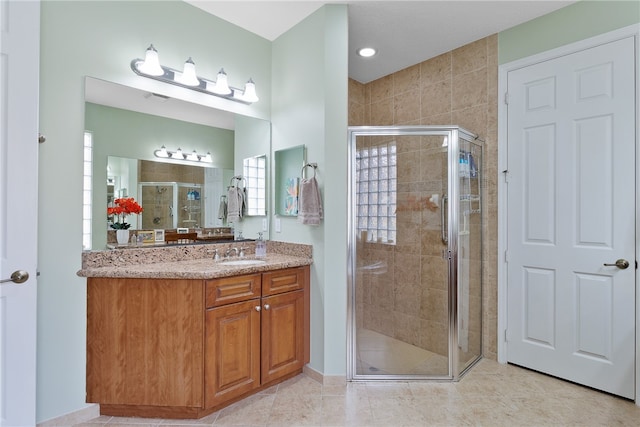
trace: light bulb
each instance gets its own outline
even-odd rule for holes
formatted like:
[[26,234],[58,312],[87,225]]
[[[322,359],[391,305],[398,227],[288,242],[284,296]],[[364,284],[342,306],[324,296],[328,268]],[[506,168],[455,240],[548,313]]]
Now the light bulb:
[[243,94],[239,97],[243,101],[251,103],[256,102],[259,100],[256,93],[255,84],[252,79],[249,79],[249,80],[245,85]]
[[177,151],[171,154],[171,158],[175,159],[184,160],[185,158],[181,148],[178,148]]
[[232,93],[231,89],[229,88],[228,83],[227,76],[223,69],[221,69],[218,74],[215,84],[207,84],[207,90],[213,93],[221,95],[228,95]]
[[200,160],[199,156],[198,156],[196,151],[194,150],[193,152],[186,157],[186,160],[194,161],[198,161]]
[[161,148],[161,149],[155,151],[154,154],[157,157],[164,158],[168,158],[169,156],[169,154],[164,145]]
[[207,152],[207,154],[201,158],[201,161],[209,163],[212,163],[212,157],[210,153],[211,152]]
[[145,56],[145,60],[137,65],[136,66],[139,71],[145,74],[153,76],[160,76],[164,74],[164,71],[161,66],[159,62],[159,57],[157,52],[152,43],[146,51]]
[[195,64],[190,56],[189,59],[185,62],[184,67],[183,73],[178,75],[175,80],[180,83],[189,86],[199,86],[200,82],[196,74],[195,69]]
[[376,55],[377,51],[376,49],[370,47],[366,47],[358,50],[358,55],[362,57],[371,57],[375,55]]

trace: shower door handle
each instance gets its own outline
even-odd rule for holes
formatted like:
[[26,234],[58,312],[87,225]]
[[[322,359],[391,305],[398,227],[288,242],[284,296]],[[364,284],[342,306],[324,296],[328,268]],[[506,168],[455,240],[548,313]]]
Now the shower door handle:
[[441,197],[442,201],[440,205],[441,211],[441,235],[442,241],[444,244],[448,244],[447,228],[445,224],[446,214],[446,207],[448,202],[448,198],[446,194]]

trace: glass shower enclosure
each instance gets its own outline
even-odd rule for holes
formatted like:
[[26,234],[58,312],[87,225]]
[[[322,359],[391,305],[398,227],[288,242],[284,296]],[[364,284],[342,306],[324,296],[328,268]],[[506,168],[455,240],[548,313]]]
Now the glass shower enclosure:
[[410,126],[376,127],[349,127],[349,253],[348,270],[349,300],[348,360],[347,375],[349,380],[408,380],[412,379],[457,380],[480,359],[482,352],[482,142],[472,133],[457,126]]

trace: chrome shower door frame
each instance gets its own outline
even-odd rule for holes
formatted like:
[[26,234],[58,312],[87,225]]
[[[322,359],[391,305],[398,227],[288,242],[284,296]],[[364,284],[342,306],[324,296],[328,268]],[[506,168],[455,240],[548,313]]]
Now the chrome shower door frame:
[[[477,141],[477,136],[457,126],[350,126],[348,131],[348,236],[347,282],[348,286],[347,325],[347,381],[441,380],[457,381],[481,356],[461,370],[458,363],[458,228],[460,195],[459,190],[459,166],[460,138],[470,141]],[[448,375],[364,375],[356,373],[356,340],[357,336],[356,313],[356,238],[357,228],[356,219],[357,209],[355,193],[357,189],[356,174],[356,141],[358,136],[441,136],[447,138],[447,193],[448,203],[446,215],[448,228],[444,234],[447,238],[446,256],[448,263]]]

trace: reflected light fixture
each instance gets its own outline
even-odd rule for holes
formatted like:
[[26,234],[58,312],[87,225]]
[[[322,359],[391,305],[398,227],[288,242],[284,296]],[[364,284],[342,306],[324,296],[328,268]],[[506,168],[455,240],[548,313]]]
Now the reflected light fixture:
[[138,75],[196,91],[247,104],[251,104],[260,100],[257,95],[254,81],[250,78],[245,85],[244,90],[228,86],[227,75],[222,68],[219,72],[215,81],[198,76],[195,69],[195,64],[191,57],[185,62],[183,72],[160,64],[158,53],[154,46],[150,45],[145,54],[144,60],[138,58],[131,61],[131,68]]
[[186,156],[180,147],[175,151],[167,150],[164,144],[161,148],[154,151],[154,155],[159,158],[163,158],[176,160],[197,162],[206,163],[212,163],[213,161],[210,152],[205,155],[198,154],[196,150],[192,150],[194,151]]
[[175,152],[171,153],[171,158],[173,159],[184,160],[186,159],[180,147]]

